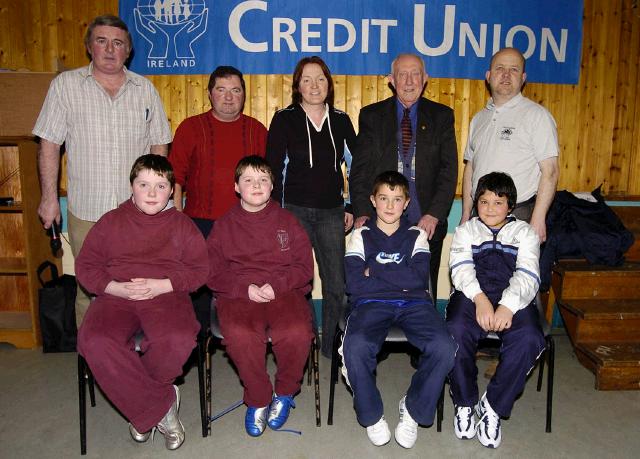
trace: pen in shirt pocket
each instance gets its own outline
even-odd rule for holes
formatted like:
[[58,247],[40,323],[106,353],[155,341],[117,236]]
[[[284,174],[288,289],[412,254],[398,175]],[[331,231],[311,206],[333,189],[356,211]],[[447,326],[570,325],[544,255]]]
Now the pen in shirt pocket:
[[146,108],[145,111],[145,120],[146,122],[149,118],[149,108]]

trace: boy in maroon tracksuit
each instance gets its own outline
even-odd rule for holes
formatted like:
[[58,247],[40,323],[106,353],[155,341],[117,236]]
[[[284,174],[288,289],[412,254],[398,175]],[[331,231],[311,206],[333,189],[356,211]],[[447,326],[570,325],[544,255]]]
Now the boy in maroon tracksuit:
[[[208,284],[217,296],[217,312],[226,350],[236,366],[244,386],[244,402],[248,406],[245,418],[245,429],[250,436],[260,436],[267,426],[277,430],[286,422],[291,407],[295,407],[292,397],[299,391],[304,367],[313,335],[310,308],[305,296],[311,289],[310,282],[313,276],[313,264],[311,246],[305,231],[292,214],[270,200],[273,183],[273,173],[268,163],[260,156],[247,156],[238,163],[235,174],[235,189],[241,198],[240,202],[217,221],[207,241],[210,260],[210,278]],[[274,388],[267,373],[265,357],[267,340],[270,336],[278,367]]]
[[[96,379],[109,399],[129,421],[130,434],[136,442],[145,442],[155,426],[165,437],[167,449],[177,449],[184,440],[184,429],[178,417],[180,397],[178,388],[172,383],[182,372],[182,367],[195,346],[195,337],[200,327],[195,317],[189,293],[205,283],[208,272],[205,240],[190,218],[175,209],[169,202],[174,182],[173,171],[167,159],[151,153],[137,158],[130,175],[133,197],[102,217],[90,231],[76,260],[75,271],[81,285],[95,295],[79,331],[78,350],[86,359]],[[134,351],[133,338],[140,330],[144,335],[140,354]]]

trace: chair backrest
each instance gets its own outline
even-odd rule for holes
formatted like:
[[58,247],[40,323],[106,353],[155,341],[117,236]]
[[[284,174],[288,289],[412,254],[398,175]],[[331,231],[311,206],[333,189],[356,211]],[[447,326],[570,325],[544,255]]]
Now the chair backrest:
[[216,305],[216,299],[214,295],[211,300],[210,315],[210,326],[211,334],[215,337],[221,340],[223,339],[222,333],[221,333],[217,314]]
[[[216,300],[214,296],[211,301],[210,314],[210,330],[212,335],[218,339],[222,340],[224,338],[221,332],[218,318],[217,313],[216,304]],[[271,342],[271,337],[269,336],[267,341]]]
[[538,317],[540,326],[545,337],[549,336],[551,332],[551,324],[547,321],[546,316],[546,308],[543,302],[539,291],[535,298],[536,308],[538,312]]
[[[398,327],[394,326],[389,329],[385,342],[402,343],[409,342],[403,330]],[[338,325],[341,331],[344,332],[346,325],[346,315],[348,312],[349,308],[347,295],[345,293],[344,301],[345,309],[345,316],[341,317],[339,321]],[[434,298],[433,300],[432,291],[432,284],[430,276],[429,278],[428,293],[434,307],[435,309],[436,305]]]

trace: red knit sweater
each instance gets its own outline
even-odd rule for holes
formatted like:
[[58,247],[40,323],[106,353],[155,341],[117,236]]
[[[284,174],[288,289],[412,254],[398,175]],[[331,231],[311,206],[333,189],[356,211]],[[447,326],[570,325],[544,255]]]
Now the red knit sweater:
[[268,282],[272,287],[276,295],[295,290],[305,294],[311,290],[310,283],[313,277],[313,264],[311,244],[305,231],[293,214],[271,201],[264,209],[256,213],[245,211],[239,203],[217,221],[207,241],[210,264],[210,274],[208,286],[223,298],[248,298],[248,288],[251,283],[261,286]]
[[187,118],[177,128],[169,157],[174,170],[176,180],[187,194],[184,212],[191,217],[216,220],[230,209],[238,200],[234,190],[234,173],[237,162],[244,156],[255,154],[265,156],[267,129],[257,120],[242,114],[238,120],[231,122],[223,122],[215,118],[210,110],[202,114]]
[[177,300],[190,303],[188,292],[196,290],[207,281],[208,267],[205,242],[200,232],[190,219],[174,208],[169,209],[153,216],[147,215],[137,209],[131,200],[127,200],[116,209],[105,214],[90,231],[75,262],[75,269],[78,280],[89,292],[97,294],[100,300],[129,301],[103,293],[107,285],[112,280],[123,282],[136,278],[170,279],[173,289],[172,293],[158,296],[148,302],[167,302],[168,307]]

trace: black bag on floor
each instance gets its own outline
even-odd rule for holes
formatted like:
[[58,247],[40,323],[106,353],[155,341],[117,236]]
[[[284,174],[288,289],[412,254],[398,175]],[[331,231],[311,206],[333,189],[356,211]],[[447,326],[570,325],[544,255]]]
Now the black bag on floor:
[[[39,291],[39,315],[43,346],[43,352],[47,353],[56,352],[76,352],[77,329],[75,315],[75,302],[77,287],[75,277],[70,275],[59,276],[57,266],[49,261],[45,261],[38,267],[37,275],[42,287]],[[51,280],[47,282],[43,282],[42,275],[48,268],[50,270]]]

